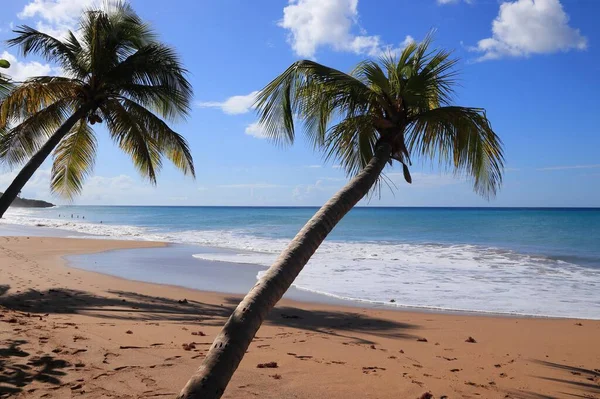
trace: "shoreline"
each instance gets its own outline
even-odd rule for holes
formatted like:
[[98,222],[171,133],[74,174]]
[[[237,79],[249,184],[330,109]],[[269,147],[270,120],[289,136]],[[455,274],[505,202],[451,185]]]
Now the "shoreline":
[[[489,311],[423,307],[398,304],[393,305],[387,303],[364,300],[353,298],[344,298],[291,285],[284,299],[294,303],[310,305],[330,305],[352,309],[372,309],[385,311],[432,314],[485,317],[492,317],[522,319],[548,319],[582,321],[586,320],[595,321],[599,319],[564,316],[540,315],[513,313],[506,313]],[[118,256],[124,251],[156,249],[164,250],[174,246],[193,247],[189,245],[165,242],[155,242],[165,244],[164,246],[111,249],[88,254],[79,254],[63,257],[68,267],[92,273],[111,277],[127,281],[148,284],[154,284],[173,288],[217,295],[224,295],[243,296],[249,291],[256,279],[248,282],[247,287],[243,291],[203,289],[195,288],[184,285],[154,282],[142,279],[124,277],[119,275],[86,268],[77,265],[78,263],[85,264],[90,259],[89,255],[93,255],[91,258],[101,258],[105,255],[113,253]],[[240,270],[249,269],[253,271],[257,269],[266,270],[266,268],[261,266],[252,264],[232,263],[221,261],[204,261],[196,260],[199,266],[201,262],[226,265]],[[156,243],[151,241],[142,241],[130,240],[137,243]],[[94,238],[81,238],[85,240]]]
[[[518,398],[559,397],[589,393],[600,394],[600,371],[596,371],[600,350],[595,344],[600,333],[600,322],[591,320],[505,317],[405,311],[299,302],[284,298],[271,313],[257,335],[226,393],[225,398],[273,398],[314,397],[417,398],[425,392],[452,397]],[[0,297],[0,349],[4,355],[4,368],[0,373],[0,392],[10,392],[19,398],[68,397],[74,394],[87,398],[163,395],[175,396],[201,361],[212,341],[240,297],[164,285],[132,281],[68,266],[63,256],[124,248],[156,247],[165,243],[23,236],[0,238],[0,271],[3,278]],[[259,369],[256,364],[277,361],[277,370]],[[472,336],[477,343],[464,342]]]
[[[415,306],[399,304],[394,305],[387,303],[338,296],[292,285],[283,298],[299,303],[332,305],[349,308],[361,308],[414,313],[459,315],[468,316],[519,318],[581,320],[600,320],[600,318],[592,318],[569,316],[531,314],[525,313],[443,308],[422,306]],[[256,281],[255,277],[251,280],[247,279],[240,285],[245,288],[238,290],[196,288],[188,285],[151,281],[142,278],[128,277],[115,273],[95,270],[83,265],[102,260],[105,256],[115,254],[117,259],[124,251],[156,249],[160,248],[162,252],[174,247],[189,248],[191,255],[206,250],[224,252],[230,251],[222,248],[169,242],[118,238],[114,240],[126,243],[131,242],[141,244],[137,246],[104,250],[88,253],[71,254],[64,257],[67,266],[77,269],[134,282],[148,283],[220,295],[245,295]],[[59,237],[71,237],[94,240],[113,240],[109,237],[78,232],[76,231],[45,226],[33,226],[5,223],[0,225],[0,234],[6,227],[13,233],[20,235],[46,236]],[[243,271],[246,278],[248,270],[259,271],[267,270],[266,266],[222,261],[211,261],[197,258],[192,261],[190,256],[184,257],[178,256],[178,262],[187,262],[198,267],[203,264],[225,265],[237,271]],[[239,279],[239,273],[233,273],[234,277]],[[144,246],[145,242],[151,245]],[[132,261],[130,256],[127,260]]]

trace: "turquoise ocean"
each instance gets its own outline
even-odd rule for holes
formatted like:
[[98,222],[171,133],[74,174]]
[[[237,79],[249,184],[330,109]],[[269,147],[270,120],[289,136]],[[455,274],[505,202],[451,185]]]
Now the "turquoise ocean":
[[[600,209],[438,208],[369,208],[355,208],[334,230],[295,282],[296,288],[348,300],[377,303],[391,306],[545,316],[600,318]],[[202,247],[194,256],[197,260],[269,266],[290,240],[317,209],[308,207],[140,207],[114,206],[60,206],[48,209],[11,209],[2,222],[32,226],[44,225],[94,237],[141,240],[157,240]],[[168,269],[164,276],[168,283]]]

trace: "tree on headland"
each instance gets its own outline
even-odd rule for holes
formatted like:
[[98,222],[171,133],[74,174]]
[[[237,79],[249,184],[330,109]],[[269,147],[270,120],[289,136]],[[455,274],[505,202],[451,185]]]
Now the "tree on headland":
[[112,140],[129,155],[140,173],[154,184],[164,156],[185,173],[194,175],[192,157],[187,143],[183,137],[171,129],[163,119],[174,121],[188,114],[192,93],[191,85],[186,78],[186,72],[174,50],[158,41],[155,34],[126,2],[107,2],[103,7],[82,13],[77,33],[68,32],[65,38],[56,38],[27,26],[15,29],[16,37],[8,41],[9,45],[18,46],[24,55],[36,54],[60,66],[65,76],[47,76],[33,77],[17,84],[0,103],[0,161],[12,167],[27,162],[0,199],[0,218],[4,213],[22,188],[52,152],[54,159],[52,169],[51,188],[54,193],[70,198],[81,191],[85,178],[92,172],[97,144],[93,125],[104,123]]
[[352,180],[329,200],[306,224],[236,308],[214,341],[202,364],[180,393],[179,399],[211,399],[221,397],[261,324],[332,229],[355,205],[376,186],[386,165],[396,161],[401,164],[407,183],[413,181],[410,174],[411,156],[431,158],[435,162],[445,163],[457,173],[469,176],[473,180],[475,192],[487,197],[494,196],[501,184],[503,169],[503,151],[501,141],[492,129],[483,109],[452,106],[453,88],[456,82],[456,61],[447,50],[431,50],[431,35],[422,42],[408,45],[397,58],[390,55],[376,61],[363,61],[352,73],[347,74],[312,61],[297,61],[259,92],[256,105],[265,134],[276,142],[290,144],[294,142],[297,120],[302,123],[305,134],[315,147],[324,151],[326,158],[339,160]]

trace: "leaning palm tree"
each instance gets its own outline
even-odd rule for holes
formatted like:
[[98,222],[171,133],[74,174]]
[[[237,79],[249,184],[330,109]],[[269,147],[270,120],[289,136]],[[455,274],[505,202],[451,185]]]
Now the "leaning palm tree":
[[51,188],[54,193],[70,198],[81,191],[85,179],[91,172],[95,158],[96,140],[92,125],[105,123],[110,136],[120,148],[130,156],[140,173],[154,184],[164,156],[185,173],[194,175],[192,157],[185,139],[169,127],[161,118],[173,121],[187,114],[192,94],[191,88],[179,59],[174,50],[157,41],[154,33],[125,2],[112,2],[99,9],[86,11],[82,15],[78,33],[68,32],[64,39],[56,38],[27,26],[21,26],[16,30],[17,36],[9,41],[10,45],[19,46],[24,56],[34,53],[58,64],[64,73],[62,77],[44,76],[27,79],[10,92],[0,106],[0,141],[0,160],[11,166],[28,161],[0,199],[0,218],[23,187],[48,156],[53,152],[54,160],[52,171]]
[[502,145],[482,109],[451,106],[456,62],[446,50],[430,50],[431,36],[420,43],[407,46],[397,59],[391,56],[382,58],[379,62],[363,61],[350,75],[311,61],[300,61],[293,64],[259,93],[256,104],[266,136],[281,143],[293,143],[295,136],[295,119],[302,122],[305,133],[316,147],[323,150],[327,158],[337,158],[353,179],[327,202],[307,223],[237,307],[215,340],[201,366],[180,393],[179,398],[220,398],[261,324],[332,229],[355,204],[377,186],[385,166],[395,160],[402,164],[405,178],[410,183],[411,155],[432,158],[436,161],[445,162],[458,173],[464,173],[472,178],[476,192],[488,197],[494,195],[500,186],[503,168]]

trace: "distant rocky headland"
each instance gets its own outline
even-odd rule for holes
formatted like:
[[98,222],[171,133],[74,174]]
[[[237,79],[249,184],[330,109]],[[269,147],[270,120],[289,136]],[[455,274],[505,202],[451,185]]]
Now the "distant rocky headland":
[[[30,199],[22,198],[17,197],[11,205],[12,207],[31,208],[47,208],[55,206],[54,204],[41,200]],[[0,191],[0,196],[3,195]]]

